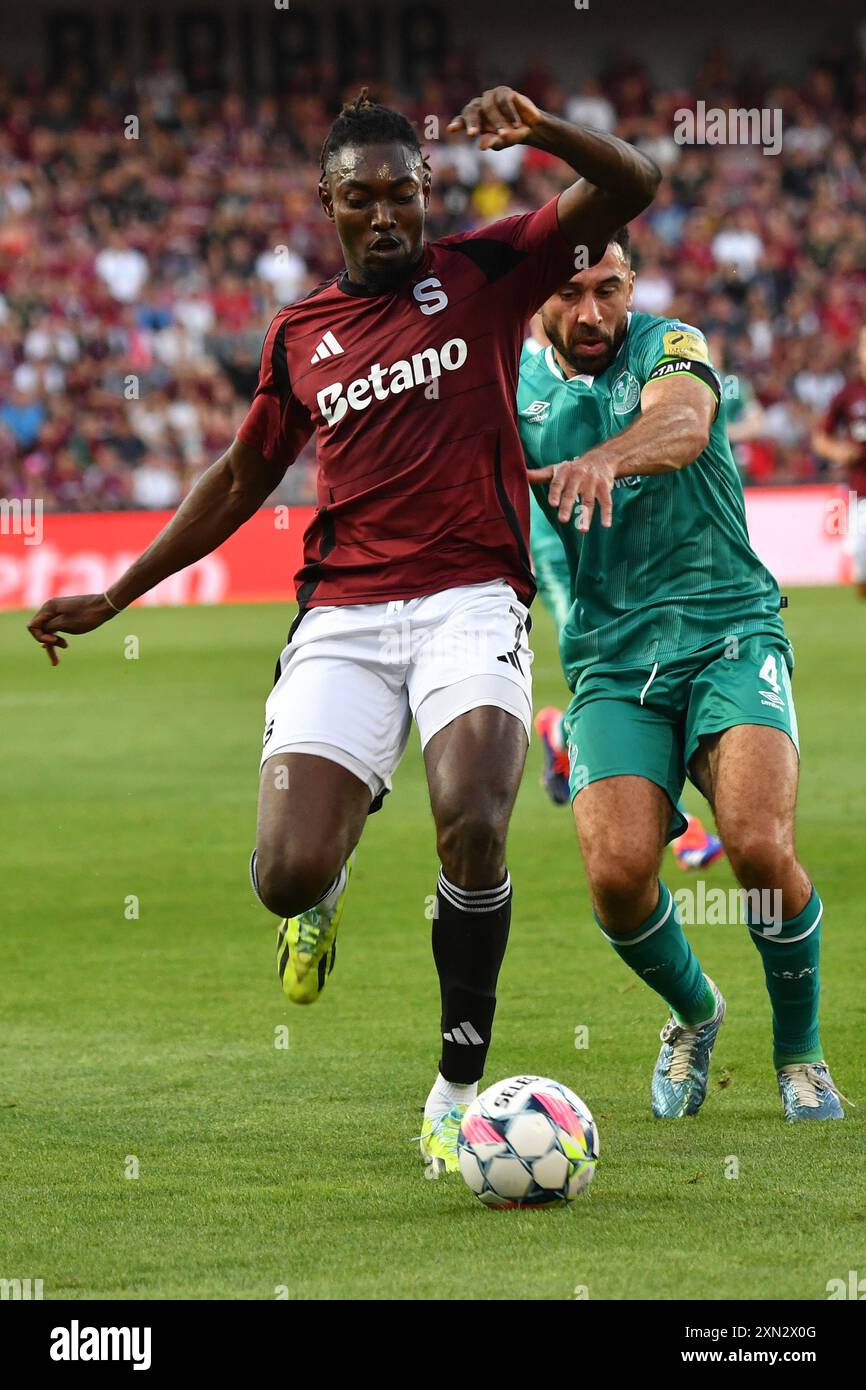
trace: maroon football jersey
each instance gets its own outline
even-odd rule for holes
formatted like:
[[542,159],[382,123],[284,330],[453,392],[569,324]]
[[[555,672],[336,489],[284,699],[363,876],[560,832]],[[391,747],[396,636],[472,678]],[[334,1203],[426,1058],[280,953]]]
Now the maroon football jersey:
[[304,537],[304,565],[295,578],[300,607],[362,603],[421,596],[455,586],[504,578],[527,604],[536,592],[528,555],[528,489],[515,412],[518,365],[526,320],[575,270],[575,251],[559,230],[555,198],[537,212],[509,217],[483,229],[425,244],[422,260],[395,292],[369,293],[341,274],[275,315],[265,339],[258,387],[238,436],[272,462],[291,464],[314,429],[317,433],[318,509]]
[[823,433],[860,445],[859,455],[853,464],[848,467],[847,476],[849,486],[860,497],[866,497],[866,381],[859,379],[846,384],[834,398],[829,407],[823,425]]

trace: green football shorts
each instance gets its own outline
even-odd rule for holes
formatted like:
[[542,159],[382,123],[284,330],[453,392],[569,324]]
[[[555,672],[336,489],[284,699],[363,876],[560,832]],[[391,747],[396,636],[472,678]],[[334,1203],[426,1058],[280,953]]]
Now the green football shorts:
[[[702,735],[716,734],[736,725],[759,724],[783,729],[799,751],[798,731],[790,678],[794,663],[790,642],[777,634],[756,634],[737,639],[728,636],[696,652],[651,666],[622,666],[595,662],[582,674],[564,719],[569,751],[571,799],[589,783],[620,775],[642,776],[662,787],[675,808],[683,789],[689,764]],[[673,839],[687,827],[684,819],[674,808],[668,838]]]

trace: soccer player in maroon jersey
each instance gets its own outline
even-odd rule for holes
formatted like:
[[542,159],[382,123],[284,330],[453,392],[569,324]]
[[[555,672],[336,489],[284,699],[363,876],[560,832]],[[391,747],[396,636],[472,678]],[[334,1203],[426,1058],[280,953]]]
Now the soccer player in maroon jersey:
[[848,521],[852,539],[854,582],[860,597],[866,599],[866,326],[858,337],[858,356],[859,378],[851,380],[839,391],[830,404],[823,422],[814,435],[813,444],[818,453],[829,460],[840,473],[844,473],[850,490],[855,498]]
[[425,1111],[422,1151],[431,1173],[457,1168],[456,1129],[483,1072],[493,1024],[496,984],[510,926],[511,887],[505,861],[506,833],[526,754],[532,719],[528,609],[535,591],[528,554],[528,491],[515,414],[518,360],[527,320],[574,268],[603,256],[610,234],[651,202],[660,177],[650,159],[617,138],[568,124],[504,85],[473,99],[449,127],[494,150],[524,142],[564,159],[580,176],[540,210],[427,244],[423,237],[431,180],[414,128],[401,114],[362,97],[342,110],[323,144],[319,198],[340,239],[346,269],[276,315],[266,335],[256,396],[232,446],[201,478],[162,533],[106,594],[49,599],[28,626],[56,664],[61,635],[96,629],[160,581],[212,551],[263,505],[314,430],[318,449],[318,508],[304,539],[304,564],[296,578],[298,608],[267,704],[252,881],[260,900],[280,918],[278,961],[286,995],[300,1003],[317,999],[329,972],[353,854],[368,815],[388,789],[414,717],[419,727],[441,862],[432,946],[441,986],[442,1059]]

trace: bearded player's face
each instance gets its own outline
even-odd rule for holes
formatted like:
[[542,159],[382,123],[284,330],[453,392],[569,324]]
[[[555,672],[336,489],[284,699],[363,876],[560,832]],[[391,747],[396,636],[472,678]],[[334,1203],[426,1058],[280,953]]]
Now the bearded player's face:
[[372,145],[344,145],[329,162],[327,179],[320,185],[320,196],[325,212],[335,223],[351,280],[384,290],[400,282],[422,254],[425,213],[429,198],[429,177],[424,169],[420,153],[396,142]]
[[578,374],[598,375],[610,365],[625,335],[632,298],[635,275],[618,243],[610,243],[602,259],[590,268],[578,273],[542,305],[541,316],[544,330],[557,351]]

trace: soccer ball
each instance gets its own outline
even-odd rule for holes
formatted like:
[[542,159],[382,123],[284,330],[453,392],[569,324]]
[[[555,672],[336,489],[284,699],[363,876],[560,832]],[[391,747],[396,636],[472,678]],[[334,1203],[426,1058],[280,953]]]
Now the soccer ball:
[[540,1207],[571,1202],[592,1181],[599,1152],[598,1133],[590,1111],[576,1094],[554,1079],[522,1074],[499,1082],[482,1092],[464,1114],[458,1137],[459,1167],[468,1186],[485,1205],[497,1208]]

